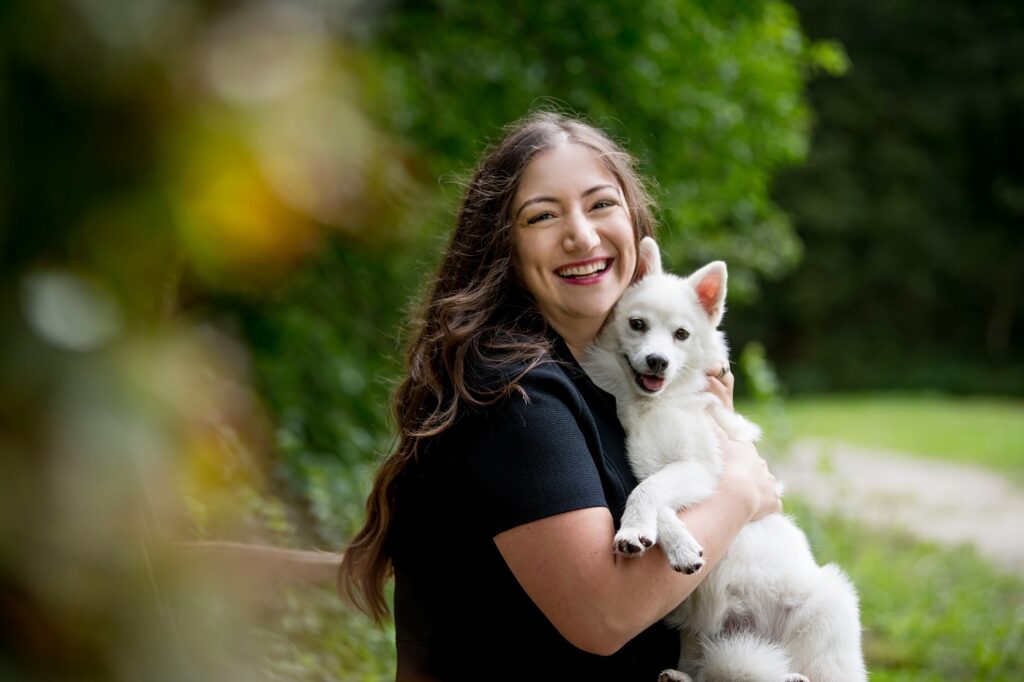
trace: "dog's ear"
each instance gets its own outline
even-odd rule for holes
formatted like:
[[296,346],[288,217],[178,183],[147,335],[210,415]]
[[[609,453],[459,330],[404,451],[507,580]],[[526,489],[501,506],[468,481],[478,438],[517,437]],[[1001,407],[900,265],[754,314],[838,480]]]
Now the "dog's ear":
[[707,314],[713,326],[717,327],[721,320],[724,313],[727,287],[727,268],[724,261],[714,261],[694,272],[688,279],[696,294],[699,302]]
[[638,255],[637,270],[634,281],[638,281],[649,275],[656,275],[662,273],[661,257],[659,248],[653,238],[647,236],[640,241],[638,249]]

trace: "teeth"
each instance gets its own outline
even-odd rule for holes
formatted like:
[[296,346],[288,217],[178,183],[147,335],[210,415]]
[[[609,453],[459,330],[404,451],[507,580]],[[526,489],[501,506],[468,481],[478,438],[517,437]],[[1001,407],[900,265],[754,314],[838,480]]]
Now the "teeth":
[[608,267],[608,259],[603,260],[595,261],[585,265],[561,268],[557,272],[558,275],[563,277],[570,276],[583,276],[593,274],[597,272],[602,271]]

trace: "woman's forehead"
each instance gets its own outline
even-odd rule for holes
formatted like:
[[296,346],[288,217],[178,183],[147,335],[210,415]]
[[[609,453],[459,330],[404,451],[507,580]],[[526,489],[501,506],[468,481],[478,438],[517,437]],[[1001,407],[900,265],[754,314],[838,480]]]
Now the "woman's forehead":
[[606,164],[599,152],[578,143],[566,142],[539,153],[526,167],[516,192],[516,205],[520,204],[537,194],[573,194],[582,193],[598,185],[611,185],[614,189],[620,190],[618,180]]

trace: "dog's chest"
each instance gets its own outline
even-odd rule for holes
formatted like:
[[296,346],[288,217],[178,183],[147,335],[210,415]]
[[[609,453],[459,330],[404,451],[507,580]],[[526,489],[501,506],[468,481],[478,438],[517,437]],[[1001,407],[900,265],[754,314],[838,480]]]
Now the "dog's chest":
[[711,417],[706,411],[707,399],[699,396],[686,396],[678,399],[650,401],[623,406],[620,410],[620,419],[627,433],[627,452],[631,465],[639,478],[644,478],[667,464],[682,461],[695,461],[703,464],[716,473],[720,470],[720,452]]

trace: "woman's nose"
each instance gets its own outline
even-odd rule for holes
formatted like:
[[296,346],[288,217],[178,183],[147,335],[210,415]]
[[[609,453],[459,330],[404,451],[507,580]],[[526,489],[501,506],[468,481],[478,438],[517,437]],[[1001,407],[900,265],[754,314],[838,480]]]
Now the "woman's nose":
[[596,225],[583,213],[576,211],[571,214],[567,224],[567,229],[564,239],[563,244],[566,251],[586,252],[596,247],[600,241]]

